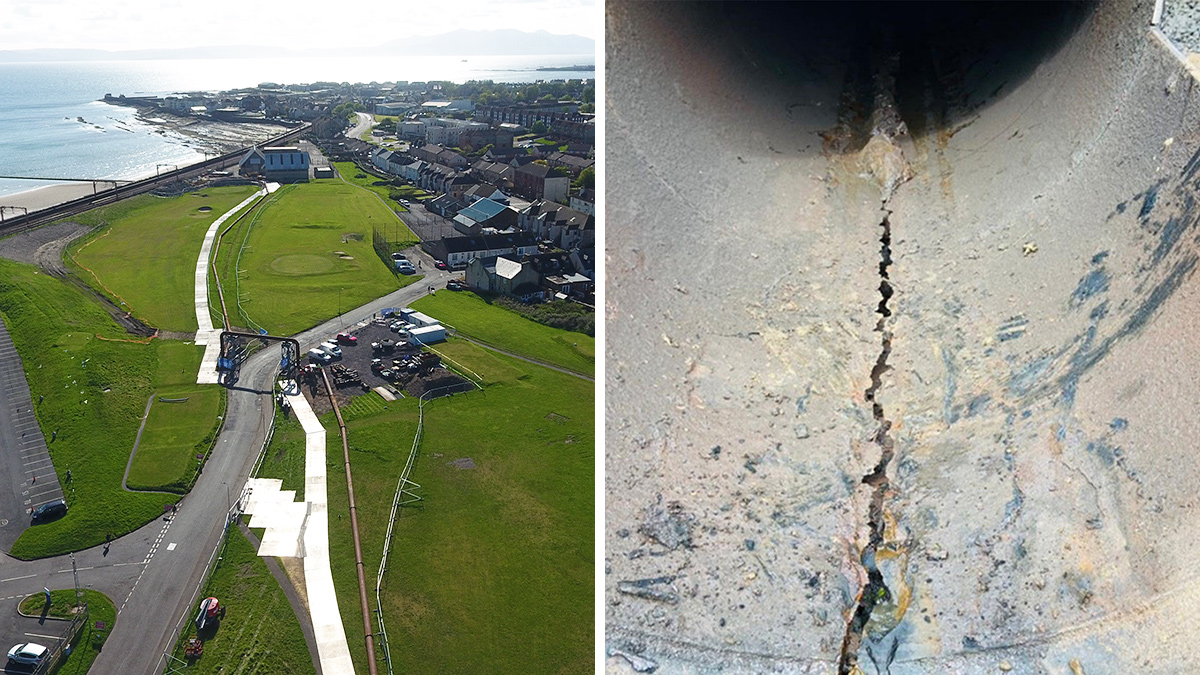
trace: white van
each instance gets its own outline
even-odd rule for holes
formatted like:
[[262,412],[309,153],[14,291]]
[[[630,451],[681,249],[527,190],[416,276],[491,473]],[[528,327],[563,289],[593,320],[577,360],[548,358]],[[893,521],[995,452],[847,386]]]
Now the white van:
[[329,363],[333,359],[330,355],[320,349],[315,348],[308,351],[307,355],[312,361],[325,364]]
[[340,347],[334,343],[328,341],[320,344],[318,348],[334,358],[340,358],[342,354]]

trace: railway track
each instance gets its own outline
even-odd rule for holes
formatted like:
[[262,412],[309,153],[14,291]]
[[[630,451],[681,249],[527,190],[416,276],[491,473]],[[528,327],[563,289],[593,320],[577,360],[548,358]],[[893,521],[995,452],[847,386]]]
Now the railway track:
[[[222,169],[234,165],[253,146],[246,146],[236,151],[149,178],[121,185],[51,207],[14,217],[5,218],[0,224],[0,238],[19,233],[130,197],[145,193],[174,182],[197,177],[209,171]],[[276,145],[294,140],[310,129],[312,124],[306,123],[285,133],[265,141],[260,145]]]

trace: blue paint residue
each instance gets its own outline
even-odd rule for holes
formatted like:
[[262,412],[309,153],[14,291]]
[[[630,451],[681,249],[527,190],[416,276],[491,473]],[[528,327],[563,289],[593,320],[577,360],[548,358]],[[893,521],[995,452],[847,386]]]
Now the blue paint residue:
[[1111,277],[1102,265],[1092,269],[1080,280],[1068,303],[1072,309],[1079,309],[1088,299],[1105,292],[1109,289]]
[[1142,205],[1139,214],[1140,219],[1145,220],[1153,210],[1156,204],[1160,184],[1156,183],[1149,188],[1144,195]]

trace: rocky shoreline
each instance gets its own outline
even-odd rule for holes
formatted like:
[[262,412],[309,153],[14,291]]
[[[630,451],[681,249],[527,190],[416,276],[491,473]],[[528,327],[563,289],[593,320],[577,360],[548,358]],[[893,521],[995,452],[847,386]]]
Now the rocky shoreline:
[[146,108],[138,106],[136,116],[139,121],[158,128],[156,132],[163,135],[174,132],[190,140],[189,146],[209,154],[224,154],[252,144],[259,143],[287,131],[289,127],[280,124],[245,122],[228,122],[174,114],[160,108]]

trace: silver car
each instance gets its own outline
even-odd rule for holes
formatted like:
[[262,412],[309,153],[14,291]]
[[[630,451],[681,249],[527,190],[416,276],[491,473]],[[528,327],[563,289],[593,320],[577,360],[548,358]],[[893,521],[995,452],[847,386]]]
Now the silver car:
[[34,643],[17,644],[8,651],[8,661],[24,664],[39,664],[48,652],[47,647]]

